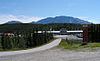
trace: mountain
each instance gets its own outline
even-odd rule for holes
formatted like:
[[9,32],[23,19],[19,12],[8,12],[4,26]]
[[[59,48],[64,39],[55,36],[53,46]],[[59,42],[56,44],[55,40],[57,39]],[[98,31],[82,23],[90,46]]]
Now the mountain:
[[37,23],[33,21],[29,23],[34,24]]
[[[48,17],[40,20],[36,22],[33,21],[29,23],[32,24],[42,24],[55,23],[67,23],[80,24],[91,24],[93,23],[83,20],[82,20],[78,18],[67,16],[58,16],[54,17]],[[21,23],[23,22],[17,21],[9,21],[6,23],[4,24],[10,24]]]
[[68,23],[81,24],[91,24],[91,22],[85,21],[78,18],[76,18],[68,16],[57,16],[55,17],[49,17],[41,20],[36,23],[38,23],[42,24],[55,23]]
[[23,23],[19,21],[9,21],[4,24],[12,24],[19,23]]

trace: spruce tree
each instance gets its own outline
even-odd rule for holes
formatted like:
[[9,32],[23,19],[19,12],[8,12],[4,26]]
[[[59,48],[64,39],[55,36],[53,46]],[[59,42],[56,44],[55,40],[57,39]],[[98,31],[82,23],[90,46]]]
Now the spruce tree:
[[18,48],[22,48],[23,49],[27,47],[26,44],[26,39],[25,41],[23,37],[18,37],[19,41],[18,46]]
[[11,41],[9,36],[3,34],[1,40],[2,49],[6,50],[11,49],[12,49],[12,46]]

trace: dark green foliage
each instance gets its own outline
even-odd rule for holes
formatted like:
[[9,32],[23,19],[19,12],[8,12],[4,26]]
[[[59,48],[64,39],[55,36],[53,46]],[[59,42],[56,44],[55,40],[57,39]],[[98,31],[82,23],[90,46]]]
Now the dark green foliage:
[[[0,25],[0,32],[3,33],[1,32],[6,33],[14,33],[15,36],[11,36],[11,37],[3,35],[1,39],[3,39],[1,41],[1,45],[2,49],[20,49],[29,48],[41,45],[45,43],[49,42],[49,40],[53,39],[53,34],[49,33],[44,32],[46,33],[40,33],[40,34],[36,32],[41,31],[47,31],[51,29],[51,30],[55,30],[58,31],[62,28],[66,28],[68,30],[82,30],[82,25],[80,24],[72,24],[68,23],[70,24],[66,23],[54,23],[52,24],[6,24]],[[22,36],[19,36],[20,35]]]
[[18,48],[18,45],[19,41],[18,37],[13,37],[11,38],[12,44],[12,48]]
[[[53,23],[49,24],[6,24],[0,25],[0,32],[6,32],[4,33],[12,32],[10,33],[19,32],[23,32],[24,31],[29,32],[33,32],[34,29],[35,30],[38,31],[36,30],[41,31],[43,31],[41,30],[46,31],[51,29],[52,30],[57,30],[58,31],[62,28],[66,28],[68,30],[82,30],[82,24],[77,24],[63,23]],[[32,30],[32,29],[33,29],[33,30]]]
[[7,49],[11,49],[12,47],[12,42],[10,37],[8,36],[3,35],[1,39],[1,41],[2,49],[6,50]]
[[0,39],[0,49],[2,49],[1,40],[1,36]]
[[26,41],[27,48],[32,47],[34,47],[34,40],[32,36],[31,35],[27,35],[29,36],[25,37],[25,39],[27,42]]
[[[48,42],[52,39],[53,39],[53,35],[49,33],[33,33],[35,32],[31,33],[19,32],[14,35],[16,36],[8,36],[3,34],[1,39],[1,43],[0,43],[2,47],[3,50],[14,49],[22,49],[29,48],[37,46],[44,44]],[[20,35],[21,35],[21,36],[20,37]]]
[[100,24],[91,24],[90,26],[89,24],[88,31],[88,38],[89,42],[100,42]]
[[0,25],[0,32],[8,33],[12,33],[16,32],[16,33],[25,31],[28,32],[32,32],[29,30],[32,30],[34,28],[38,28],[42,25],[40,24],[4,24]]
[[82,30],[82,25],[80,24],[76,24],[64,23],[54,23],[50,24],[44,24],[43,28],[41,29],[46,30],[50,30],[50,29],[58,31],[62,28],[66,28],[68,30]]
[[26,39],[25,41],[23,37],[18,37],[18,41],[19,41],[18,45],[19,46],[17,47],[22,49],[26,48]]

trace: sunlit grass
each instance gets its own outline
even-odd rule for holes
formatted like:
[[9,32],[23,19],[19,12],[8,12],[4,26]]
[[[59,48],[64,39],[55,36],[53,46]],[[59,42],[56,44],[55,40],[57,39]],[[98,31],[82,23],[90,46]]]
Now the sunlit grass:
[[91,48],[91,49],[96,47],[100,47],[100,43],[88,43],[88,45],[80,46],[82,42],[76,41],[74,40],[70,41],[70,42],[63,39],[62,39],[61,43],[56,47],[65,49],[74,50],[85,48]]

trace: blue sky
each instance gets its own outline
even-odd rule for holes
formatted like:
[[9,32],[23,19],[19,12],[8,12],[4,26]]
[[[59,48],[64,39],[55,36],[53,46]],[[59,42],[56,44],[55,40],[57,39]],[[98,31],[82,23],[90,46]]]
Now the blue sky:
[[46,17],[59,16],[63,15],[64,16],[70,16],[77,17],[81,19],[88,20],[86,21],[91,21],[95,23],[100,23],[100,0],[0,0],[0,23],[2,23],[13,20],[19,20],[17,21],[27,22],[36,21]]

